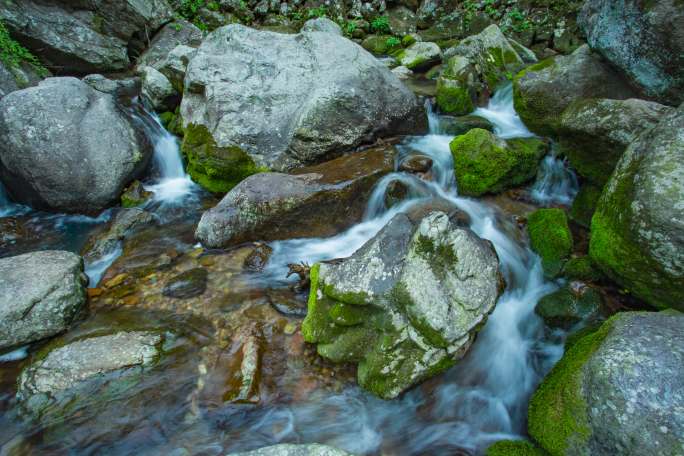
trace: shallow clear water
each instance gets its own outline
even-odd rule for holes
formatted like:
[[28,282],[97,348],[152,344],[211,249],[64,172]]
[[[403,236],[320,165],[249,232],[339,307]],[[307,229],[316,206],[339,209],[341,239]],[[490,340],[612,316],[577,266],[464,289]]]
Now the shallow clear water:
[[[240,248],[215,256],[215,267],[226,268],[227,283],[210,281],[210,291],[191,303],[194,312],[210,319],[219,316],[261,326],[268,343],[261,366],[265,384],[260,405],[234,404],[211,400],[196,411],[191,398],[197,386],[197,363],[205,359],[210,330],[207,321],[189,321],[178,311],[162,323],[174,327],[182,335],[178,346],[184,348],[147,375],[135,389],[135,396],[110,402],[105,410],[82,407],[60,426],[29,423],[20,418],[13,403],[13,382],[25,352],[12,353],[0,363],[0,444],[20,438],[30,440],[33,450],[63,454],[170,454],[184,447],[190,454],[220,454],[283,442],[317,442],[331,444],[358,454],[425,455],[481,454],[491,442],[505,438],[524,438],[526,409],[529,396],[538,382],[562,354],[562,334],[550,337],[532,310],[539,298],[557,287],[543,278],[539,258],[529,249],[514,222],[494,206],[458,195],[449,145],[452,137],[434,133],[407,139],[398,146],[398,163],[416,153],[430,156],[433,160],[432,179],[427,182],[407,173],[393,172],[378,182],[370,198],[364,221],[331,238],[289,240],[270,243],[274,251],[262,273],[241,274]],[[349,256],[379,231],[398,212],[431,198],[445,199],[470,216],[471,229],[494,244],[508,286],[468,355],[455,367],[393,401],[383,401],[363,391],[345,377],[332,382],[333,386],[313,385],[312,369],[332,372],[331,366],[313,366],[321,360],[293,355],[293,341],[278,334],[263,315],[285,324],[283,318],[268,313],[271,292],[281,293],[286,286],[287,263],[316,261]],[[162,128],[155,117],[142,117],[155,148],[154,170],[145,187],[155,195],[146,207],[158,216],[162,226],[150,230],[136,253],[140,257],[158,257],[181,244],[181,255],[191,250],[192,230],[199,214],[201,193],[184,172],[177,141]],[[494,122],[497,134],[505,138],[533,136],[514,113],[510,89],[506,86],[494,96],[489,106],[475,112]],[[574,175],[553,161],[544,164],[531,191],[538,191],[540,203],[569,201],[574,194]],[[122,245],[87,266],[92,285],[138,259],[121,256]],[[108,211],[98,219],[37,214],[46,230],[68,231],[100,224],[111,216]],[[151,289],[168,274],[161,268],[152,275],[137,306],[141,308],[159,298],[160,291]],[[387,208],[385,194],[390,183],[398,181],[408,189],[406,200]],[[157,317],[125,307],[115,317],[152,325]],[[431,132],[436,132],[436,115],[430,111]],[[104,314],[98,309],[81,328]],[[196,261],[182,255],[182,261]]]

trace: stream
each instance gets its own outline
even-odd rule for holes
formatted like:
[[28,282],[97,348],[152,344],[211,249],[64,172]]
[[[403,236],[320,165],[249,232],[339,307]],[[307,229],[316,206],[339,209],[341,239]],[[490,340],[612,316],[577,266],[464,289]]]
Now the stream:
[[[477,455],[495,440],[525,438],[527,401],[538,383],[563,353],[564,333],[550,332],[533,312],[538,299],[558,288],[558,284],[544,279],[539,257],[530,250],[518,227],[493,198],[473,199],[459,196],[449,144],[453,137],[441,133],[439,117],[428,104],[430,132],[424,136],[406,138],[399,144],[395,168],[414,154],[428,155],[433,161],[432,181],[424,181],[411,174],[395,172],[385,176],[375,185],[363,221],[335,237],[285,240],[269,243],[273,251],[264,271],[236,274],[239,285],[230,291],[235,302],[221,301],[220,312],[228,312],[248,303],[263,304],[269,291],[286,289],[290,281],[285,279],[288,263],[318,261],[348,256],[374,236],[396,213],[435,197],[449,202],[470,216],[472,230],[494,244],[508,286],[466,357],[452,369],[392,401],[383,401],[369,394],[343,376],[332,385],[312,387],[300,393],[310,365],[293,363],[279,358],[286,350],[264,357],[273,361],[266,375],[291,372],[268,387],[260,404],[215,404],[196,414],[190,400],[197,383],[195,362],[207,343],[206,327],[179,318],[171,324],[186,324],[180,343],[188,344],[188,350],[172,356],[163,369],[151,371],[138,386],[134,399],[111,403],[104,414],[86,407],[61,424],[37,424],[22,419],[14,401],[14,381],[27,355],[26,349],[0,359],[0,445],[9,441],[30,442],[31,448],[57,454],[222,454],[283,442],[326,443],[360,455]],[[155,146],[152,174],[143,186],[154,195],[145,206],[160,222],[158,240],[167,240],[156,254],[160,254],[171,245],[183,255],[198,247],[191,238],[195,225],[210,198],[184,172],[177,139],[163,128],[156,116],[146,114],[140,118]],[[0,217],[14,217],[41,233],[50,234],[36,241],[11,243],[0,251],[0,257],[37,249],[62,248],[79,252],[92,229],[111,219],[111,210],[97,217],[45,214],[11,203],[0,186]],[[577,192],[577,178],[553,152],[543,160],[536,181],[526,190],[536,206],[569,205]],[[479,108],[473,113],[491,121],[499,138],[533,137],[514,111],[511,86],[499,89],[486,108]],[[125,250],[122,244],[86,266],[91,288],[107,280],[108,269],[117,267]],[[387,187],[398,181],[409,190],[405,199],[389,208],[384,204]],[[275,345],[288,343],[273,335]],[[95,311],[91,319],[103,318]]]

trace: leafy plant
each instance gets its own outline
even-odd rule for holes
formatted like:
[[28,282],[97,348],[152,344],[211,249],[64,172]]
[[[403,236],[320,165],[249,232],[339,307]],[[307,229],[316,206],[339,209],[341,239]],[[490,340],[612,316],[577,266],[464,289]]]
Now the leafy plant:
[[36,57],[29,51],[13,39],[11,37],[3,21],[0,19],[0,61],[8,67],[18,68],[24,62],[32,65],[40,76],[47,76],[48,72]]
[[398,38],[394,36],[387,38],[387,39],[385,43],[388,49],[394,48],[400,45],[402,41]]
[[177,13],[181,15],[184,18],[190,20],[194,19],[199,9],[205,6],[206,0],[181,0],[180,4],[177,9]]
[[390,33],[389,21],[387,16],[380,16],[372,20],[371,25],[371,30],[376,33]]
[[327,9],[324,5],[316,8],[308,8],[306,11],[306,15],[307,19],[318,18],[327,16]]
[[349,21],[347,22],[346,22],[343,28],[343,29],[345,33],[346,34],[350,36],[354,33],[357,28],[357,24],[355,22]]
[[526,18],[525,14],[516,8],[512,8],[507,14],[507,16],[512,24],[512,29],[519,33],[529,29],[531,25],[530,21]]
[[220,7],[219,3],[212,1],[207,4],[207,8],[212,11],[219,11]]

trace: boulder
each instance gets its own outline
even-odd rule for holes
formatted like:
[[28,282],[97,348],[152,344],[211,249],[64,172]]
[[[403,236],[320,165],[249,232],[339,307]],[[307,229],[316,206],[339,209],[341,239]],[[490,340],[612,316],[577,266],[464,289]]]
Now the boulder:
[[82,78],[82,82],[88,85],[97,91],[112,95],[116,98],[122,97],[131,99],[140,93],[141,83],[140,78],[134,77],[122,79],[110,79],[100,74],[91,74]]
[[529,215],[527,222],[527,226],[531,247],[541,258],[545,274],[549,277],[554,277],[559,274],[565,261],[569,256],[572,251],[573,245],[573,238],[569,228],[567,217],[564,210],[557,208],[550,208],[546,209],[540,209]]
[[518,73],[513,80],[515,110],[529,129],[541,135],[555,135],[563,111],[574,101],[585,98],[606,98],[620,100],[634,97],[635,93],[625,80],[596,54],[592,53],[588,46],[584,45],[568,56],[560,56],[545,60]]
[[76,78],[50,78],[41,82],[38,86],[14,92],[0,100],[0,177],[15,201],[26,203],[38,208],[56,211],[94,213],[117,201],[125,186],[144,172],[153,153],[147,139],[118,105],[113,96],[97,91]]
[[399,66],[397,67],[396,67],[391,70],[398,78],[403,80],[406,79],[410,79],[413,73],[413,71],[408,68],[404,66]]
[[265,447],[255,450],[237,453],[231,453],[227,456],[352,456],[351,454],[339,449],[325,445],[317,444],[279,444],[274,446]]
[[684,184],[684,104],[673,113],[663,118],[655,127],[639,136],[626,150],[605,187],[592,220],[591,230],[590,253],[592,259],[605,274],[638,297],[659,308],[671,307],[684,311]]
[[573,201],[569,216],[572,221],[581,226],[586,228],[590,228],[592,218],[602,191],[602,186],[594,185],[586,181],[581,187],[574,200]]
[[585,3],[577,20],[586,34],[589,45],[628,76],[630,80],[642,90],[646,96],[651,97],[663,103],[676,106],[684,101],[684,8],[679,0],[663,0],[655,2],[646,2],[635,0],[614,1],[606,0],[598,0]]
[[73,253],[62,251],[40,251],[0,259],[0,350],[29,343],[55,335],[67,329],[82,310],[86,302],[85,284],[88,282],[83,273],[83,260]]
[[18,383],[17,397],[27,409],[38,414],[53,400],[63,400],[73,396],[78,396],[78,390],[99,379],[104,380],[108,375],[120,377],[140,372],[144,368],[154,363],[161,354],[161,347],[164,337],[160,333],[141,331],[130,331],[80,339],[56,348],[48,346],[38,358],[21,373]]
[[656,125],[664,117],[675,109],[653,102],[636,99],[621,100],[599,99],[581,99],[571,103],[562,114],[557,131],[560,139],[561,152],[569,158],[570,163],[577,172],[595,185],[601,186],[605,184],[628,145],[642,133]]
[[362,47],[369,52],[377,56],[385,56],[401,50],[402,46],[401,41],[397,38],[390,35],[370,35],[363,40],[361,44]]
[[539,163],[548,151],[548,144],[542,140],[535,138],[518,138],[506,140],[499,139],[489,131],[477,127],[451,141],[450,147],[454,162],[454,168],[459,193],[468,196],[479,196],[486,193],[498,193],[509,188],[519,186],[534,178],[537,172]]
[[148,66],[141,69],[142,77],[142,83],[141,94],[144,100],[150,104],[154,110],[159,112],[168,111],[173,111],[179,103],[179,95],[174,88],[168,78],[156,69]]
[[320,237],[333,235],[360,221],[364,213],[372,188],[379,178],[393,170],[394,160],[393,148],[388,149],[378,148],[341,157],[323,164],[299,170],[300,174],[262,173],[247,178],[230,191],[216,206],[203,214],[196,231],[196,238],[208,247],[221,247],[248,241],[286,239],[296,237]]
[[476,128],[494,132],[494,126],[490,121],[485,118],[474,115],[461,116],[457,117],[443,115],[438,117],[438,130],[440,134],[455,136],[460,136]]
[[172,17],[173,11],[165,0],[132,1],[128,0],[97,0],[86,2],[65,2],[58,0],[23,0],[0,3],[0,16],[14,37],[50,67],[69,73],[83,73],[103,71],[118,71],[126,69],[130,65],[129,52],[144,48],[147,37]]
[[344,35],[339,25],[331,20],[325,17],[321,17],[308,20],[303,26],[301,30],[303,32],[321,32],[330,33],[341,36]]
[[585,286],[575,287],[568,285],[556,291],[541,298],[535,307],[535,313],[544,320],[548,326],[568,330],[579,323],[595,323],[600,317],[602,302],[601,293],[594,288]]
[[188,66],[181,112],[186,133],[182,148],[189,161],[190,173],[211,175],[213,166],[232,161],[246,165],[266,166],[274,170],[283,171],[332,158],[383,135],[397,135],[423,132],[428,124],[425,111],[413,93],[393,74],[372,56],[350,40],[330,33],[311,32],[289,35],[254,30],[240,25],[230,25],[216,30],[207,37]]
[[196,53],[196,48],[185,45],[178,45],[170,51],[164,60],[159,65],[159,72],[163,74],[168,79],[175,90],[181,95],[184,91],[184,80],[188,65],[190,61]]
[[442,111],[459,115],[469,114],[475,105],[488,100],[490,94],[494,92],[498,85],[523,68],[526,64],[496,25],[491,25],[478,34],[466,38],[444,52],[444,58],[447,62],[447,67],[438,80],[437,95],[437,103]]
[[167,24],[161,28],[151,41],[148,48],[138,59],[135,68],[140,69],[149,66],[159,70],[171,51],[178,46],[182,45],[190,47],[198,47],[201,43],[203,36],[202,31],[193,24],[184,20],[178,20]]
[[412,70],[418,71],[430,68],[441,61],[442,56],[442,52],[437,44],[428,42],[416,42],[397,54],[396,57],[400,64]]
[[544,380],[533,396],[529,406],[529,434],[552,455],[652,455],[665,456],[681,454],[684,431],[684,377],[681,372],[684,355],[684,315],[678,312],[627,312],[617,314],[602,325],[599,330],[583,337],[571,345],[563,357]]
[[399,5],[387,11],[388,24],[391,33],[396,36],[402,37],[416,32],[417,26],[417,16],[412,10],[403,6]]
[[394,398],[412,386],[449,368],[466,353],[494,306],[503,287],[497,256],[491,244],[481,239],[468,229],[457,225],[444,212],[431,212],[422,219],[412,219],[402,213],[398,214],[374,237],[348,258],[315,265],[311,271],[311,287],[307,316],[302,325],[302,334],[307,342],[316,343],[320,355],[333,361],[358,363],[357,379],[362,387],[385,399]]
[[14,91],[37,85],[43,78],[41,75],[41,70],[28,63],[22,63],[18,65],[9,65],[0,60],[0,99],[6,95]]

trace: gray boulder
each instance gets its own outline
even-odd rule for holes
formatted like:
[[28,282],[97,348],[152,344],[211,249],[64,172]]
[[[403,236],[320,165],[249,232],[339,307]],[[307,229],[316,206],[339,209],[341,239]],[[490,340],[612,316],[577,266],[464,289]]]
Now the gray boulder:
[[589,45],[626,74],[646,95],[666,104],[677,105],[684,102],[684,9],[680,0],[662,0],[654,2],[646,2],[635,0],[614,1],[610,0],[586,1],[577,20],[586,34]]
[[674,112],[666,116],[653,128],[641,134],[626,150],[605,187],[592,220],[591,231],[590,254],[593,261],[606,275],[638,297],[658,308],[672,307],[684,311],[684,184],[684,104]]
[[14,37],[47,64],[64,72],[80,73],[125,70],[129,65],[129,50],[143,49],[149,36],[172,17],[173,11],[165,0],[95,0],[87,2],[65,2],[58,0],[24,0],[0,2],[0,16]]
[[203,36],[202,31],[193,24],[183,19],[164,25],[154,37],[146,51],[137,59],[136,68],[139,72],[144,67],[149,66],[159,70],[169,54],[173,49],[180,45],[192,47],[198,47],[201,43]]
[[142,77],[142,83],[141,96],[157,111],[173,111],[179,102],[179,95],[165,75],[161,73],[156,69],[148,66],[141,69]]
[[18,66],[10,66],[1,61],[0,62],[0,98],[14,91],[37,85],[43,78],[39,75],[39,71],[33,65],[26,63],[21,64]]
[[188,64],[197,51],[195,48],[185,45],[178,45],[170,51],[164,60],[159,65],[159,72],[166,76],[175,90],[179,93],[183,93],[184,89],[184,80]]
[[561,149],[577,172],[596,185],[603,185],[609,178],[616,164],[629,144],[643,132],[655,126],[661,119],[675,109],[670,107],[653,102],[636,99],[621,100],[599,99],[581,99],[570,104],[561,116],[558,128]]
[[414,94],[394,75],[372,56],[350,40],[329,33],[311,32],[289,35],[255,30],[239,25],[230,25],[216,30],[207,37],[188,66],[181,112],[184,127],[192,126],[190,135],[186,134],[182,150],[190,157],[206,156],[199,163],[189,159],[191,168],[207,170],[208,162],[221,163],[246,153],[256,165],[282,171],[328,159],[383,135],[409,134],[423,131],[426,127],[426,114]]
[[135,77],[122,79],[110,79],[100,74],[91,74],[82,78],[82,81],[97,91],[109,94],[115,97],[127,97],[132,98],[136,96],[140,91],[141,82],[139,78]]
[[345,156],[320,165],[301,169],[301,174],[261,173],[248,177],[229,192],[215,207],[204,213],[198,225],[195,235],[204,245],[211,247],[222,247],[247,241],[284,239],[298,237],[331,236],[361,220],[372,188],[379,178],[393,170],[393,149],[374,149]]
[[684,435],[684,378],[681,371],[684,360],[684,314],[677,312],[625,312],[616,315],[603,324],[599,330],[580,339],[572,345],[540,386],[531,401],[529,411],[529,434],[553,455],[590,455],[601,456],[624,455],[644,455],[671,456],[684,454],[682,439]]
[[301,30],[303,32],[321,32],[330,33],[341,36],[343,35],[342,31],[339,25],[331,20],[325,17],[309,19],[303,26]]
[[404,66],[412,70],[420,70],[429,68],[440,62],[442,57],[442,52],[440,48],[437,44],[429,42],[416,42],[404,50],[398,53],[396,57],[400,65]]
[[266,447],[251,451],[238,453],[232,453],[227,456],[352,456],[351,454],[339,449],[325,445],[317,444],[280,444]]
[[592,53],[588,46],[584,45],[568,56],[561,56],[543,61],[522,71],[514,77],[513,85],[515,109],[528,128],[541,135],[551,135],[556,133],[562,112],[574,101],[585,98],[606,98],[620,100],[634,97],[635,93],[626,81],[596,54]]
[[315,265],[311,272],[311,289],[307,316],[302,325],[302,332],[307,342],[316,343],[318,354],[333,361],[358,363],[358,382],[362,387],[383,398],[393,398],[414,385],[450,367],[465,354],[494,306],[503,287],[497,255],[490,243],[481,239],[468,229],[459,226],[443,212],[432,212],[415,222],[406,214],[398,214],[373,238],[348,258]]
[[101,210],[118,199],[124,187],[145,170],[151,156],[151,148],[143,134],[135,128],[130,119],[116,103],[113,96],[97,91],[76,78],[48,78],[35,87],[14,92],[0,100],[0,177],[14,199],[38,208],[57,211],[94,213]]
[[29,410],[38,411],[46,404],[46,398],[55,398],[60,399],[72,394],[81,386],[115,372],[122,374],[137,372],[155,362],[160,355],[163,336],[156,332],[132,331],[130,332],[119,332],[109,335],[90,337],[74,341],[60,347],[52,349],[48,347],[46,355],[27,367],[21,374],[18,383],[17,398],[25,404]]
[[86,302],[85,285],[87,281],[83,273],[83,263],[81,258],[73,253],[62,251],[41,251],[0,259],[0,350],[25,344],[53,336],[67,329],[72,322],[83,308]]

